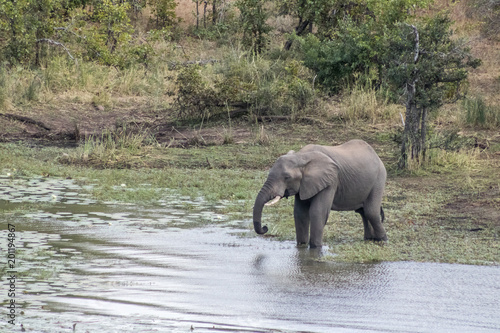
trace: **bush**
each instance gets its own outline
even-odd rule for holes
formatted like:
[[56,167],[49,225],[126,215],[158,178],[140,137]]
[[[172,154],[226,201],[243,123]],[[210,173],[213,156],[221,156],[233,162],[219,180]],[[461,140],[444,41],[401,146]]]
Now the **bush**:
[[174,107],[182,118],[200,118],[207,117],[217,114],[227,114],[228,109],[245,109],[250,113],[257,116],[275,115],[300,116],[310,111],[315,100],[310,71],[298,60],[273,61],[260,57],[243,57],[237,56],[225,58],[221,63],[211,66],[203,67],[196,65],[183,68],[179,73],[176,81],[177,87],[177,97]]
[[172,25],[178,21],[175,11],[177,4],[174,0],[149,0],[148,3],[151,7],[152,12],[155,17],[155,21],[157,28],[160,28]]
[[218,105],[218,96],[220,93],[209,86],[208,81],[201,75],[202,67],[199,65],[192,65],[181,68],[176,80],[177,89],[176,96],[176,108],[178,112],[178,116],[182,118],[201,118],[206,116],[210,116],[210,110]]
[[355,26],[352,22],[348,22],[339,27],[337,34],[337,38],[330,40],[321,40],[317,37],[313,35],[309,35],[304,39],[300,40],[304,58],[305,65],[317,73],[319,82],[327,89],[335,93],[340,91],[346,86],[352,84],[363,76],[363,80],[370,80],[379,78],[377,71],[378,65],[372,61],[378,52],[372,48],[374,47],[368,25]]

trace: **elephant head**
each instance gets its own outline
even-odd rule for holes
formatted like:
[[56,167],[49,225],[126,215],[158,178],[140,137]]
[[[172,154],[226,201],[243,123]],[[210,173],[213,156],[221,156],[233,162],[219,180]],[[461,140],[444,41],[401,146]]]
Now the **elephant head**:
[[338,168],[333,160],[323,153],[318,151],[298,152],[289,151],[289,153],[280,157],[271,168],[267,179],[257,196],[253,210],[253,222],[256,233],[261,234],[265,234],[268,230],[267,226],[262,227],[261,222],[262,213],[264,205],[270,205],[275,203],[282,198],[296,195],[302,200],[306,200],[311,198],[324,189],[329,186],[335,186],[337,179]]

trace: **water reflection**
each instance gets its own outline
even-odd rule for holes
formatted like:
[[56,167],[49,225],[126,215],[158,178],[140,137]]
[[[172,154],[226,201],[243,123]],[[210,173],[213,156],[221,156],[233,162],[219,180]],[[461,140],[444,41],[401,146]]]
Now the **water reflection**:
[[[84,196],[64,194],[83,190],[67,180],[3,181],[0,176],[0,206],[6,207],[25,197],[35,200],[33,186],[47,188],[42,197],[55,193],[60,200],[45,209],[25,214],[8,215],[16,225],[20,258],[18,288],[22,291],[18,300],[24,311],[16,318],[25,328],[39,332],[72,332],[76,322],[76,331],[136,332],[147,331],[187,332],[193,326],[196,332],[232,331],[269,332],[327,332],[386,331],[403,332],[466,331],[499,331],[500,327],[498,312],[500,295],[499,267],[407,263],[351,264],[323,262],[321,252],[296,247],[293,242],[278,242],[255,236],[248,227],[250,221],[237,221],[215,214],[213,208],[201,199],[187,211],[177,198],[172,197],[172,203],[150,207],[93,202]],[[5,230],[1,231],[0,248],[5,249]],[[85,205],[70,201],[66,197],[78,198],[85,201]],[[0,332],[10,328],[6,322],[1,321]],[[24,194],[20,196],[14,193],[20,188]]]

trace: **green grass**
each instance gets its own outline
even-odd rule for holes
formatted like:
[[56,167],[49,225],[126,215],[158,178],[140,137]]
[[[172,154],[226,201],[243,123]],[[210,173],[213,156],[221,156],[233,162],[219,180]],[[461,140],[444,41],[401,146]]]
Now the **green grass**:
[[[125,142],[123,137],[101,142],[93,141],[98,147],[89,148],[84,145],[77,148],[30,147],[20,144],[0,144],[0,169],[15,176],[37,176],[70,177],[82,184],[93,184],[90,195],[99,200],[108,201],[112,200],[149,205],[162,200],[171,188],[183,196],[202,197],[212,203],[227,201],[237,203],[225,206],[220,212],[247,222],[251,229],[252,208],[255,197],[267,176],[267,171],[277,157],[291,149],[299,149],[305,140],[298,134],[292,139],[284,134],[288,131],[280,128],[273,130],[274,140],[259,145],[257,135],[254,141],[246,143],[202,146],[185,149],[164,147],[141,139],[135,146]],[[435,156],[433,162],[412,173],[390,172],[383,204],[386,216],[385,225],[390,242],[383,245],[363,241],[363,225],[359,215],[353,212],[331,212],[323,239],[333,254],[328,260],[356,262],[399,261],[403,260],[479,264],[500,264],[499,229],[498,222],[479,209],[474,214],[461,206],[475,204],[486,209],[499,209],[500,184],[497,177],[498,160],[481,159],[478,152],[468,154],[466,150],[459,156]],[[263,223],[269,227],[268,236],[276,240],[295,239],[293,216],[293,198],[264,209]],[[377,149],[389,165],[397,147],[387,137],[376,134]],[[102,149],[104,153],[91,162],[83,162],[82,150]],[[36,205],[22,205],[23,210],[37,209]],[[303,136],[307,136],[306,127],[297,125]],[[324,133],[318,144],[329,140]],[[108,163],[113,159],[124,163]],[[312,127],[311,133],[318,131]]]
[[[163,154],[167,155],[162,162],[163,166],[159,168],[142,168],[130,169],[108,168],[95,168],[77,164],[67,164],[67,156],[74,154],[77,149],[65,148],[30,148],[17,144],[0,144],[0,169],[10,173],[14,176],[50,176],[76,179],[82,184],[95,184],[92,194],[98,199],[126,201],[138,203],[150,202],[161,199],[161,193],[156,189],[177,189],[181,195],[188,195],[194,197],[202,195],[212,202],[229,199],[251,199],[267,177],[264,170],[250,170],[241,168],[245,158],[236,153],[236,146],[223,156],[214,155],[219,150],[229,146],[188,149],[165,149],[156,151],[157,155]],[[150,184],[153,186],[136,191],[123,191],[117,188],[124,184],[129,188],[138,188],[143,184]],[[227,167],[231,161],[235,161],[241,165],[228,169]],[[209,169],[206,159],[209,155],[213,165]],[[262,168],[266,158],[262,157],[261,162],[255,162]],[[198,151],[199,157],[191,159]],[[238,152],[243,148],[238,147]]]
[[[335,260],[350,262],[391,261],[419,261],[476,264],[500,264],[500,247],[498,240],[499,227],[494,220],[479,222],[466,213],[444,208],[455,201],[458,193],[466,193],[470,190],[466,183],[456,184],[455,179],[462,176],[458,173],[444,177],[428,176],[425,180],[419,179],[401,184],[398,178],[388,181],[384,203],[386,219],[385,224],[389,239],[388,243],[384,245],[362,241],[363,228],[361,220],[358,215],[351,212],[330,214],[330,222],[326,234],[326,238],[336,254]],[[479,225],[482,230],[474,231]]]
[[[389,242],[385,244],[363,241],[363,224],[359,215],[353,212],[331,212],[324,234],[324,243],[329,246],[332,255],[327,259],[344,262],[415,261],[459,263],[466,264],[500,264],[500,245],[498,241],[500,226],[493,220],[487,221],[483,220],[479,221],[464,212],[455,212],[451,209],[443,209],[446,205],[455,202],[456,196],[471,191],[467,182],[457,184],[455,179],[467,176],[457,173],[439,177],[427,175],[425,180],[419,177],[406,177],[389,179],[383,204],[386,218],[384,225],[388,234]],[[269,227],[269,233],[280,239],[294,239],[293,206],[293,199],[286,201],[282,199],[278,205],[264,208],[263,223]],[[493,178],[483,184],[477,186],[486,186],[494,182]],[[479,226],[481,230],[475,231]]]
[[481,96],[476,96],[478,97],[464,99],[462,104],[463,112],[463,120],[465,124],[476,126],[484,128],[498,128],[500,125],[500,107],[496,106],[488,105]]

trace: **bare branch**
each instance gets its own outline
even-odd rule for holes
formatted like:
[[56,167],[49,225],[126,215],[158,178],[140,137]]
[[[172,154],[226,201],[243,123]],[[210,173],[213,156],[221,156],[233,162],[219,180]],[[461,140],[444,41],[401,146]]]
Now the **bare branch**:
[[13,114],[7,113],[0,113],[0,116],[2,116],[6,118],[11,119],[25,123],[27,123],[35,125],[44,129],[51,132],[51,128],[50,128],[43,123],[41,122],[28,117]]
[[65,45],[59,42],[55,41],[51,39],[45,38],[40,39],[36,40],[36,43],[47,43],[53,45],[62,47],[67,53],[71,60],[75,61],[76,64],[78,64],[77,60],[72,56],[70,52],[65,46]]
[[419,58],[420,51],[419,48],[419,34],[417,29],[416,26],[405,23],[407,25],[411,27],[412,28],[415,35],[415,50],[414,63],[416,64]]

